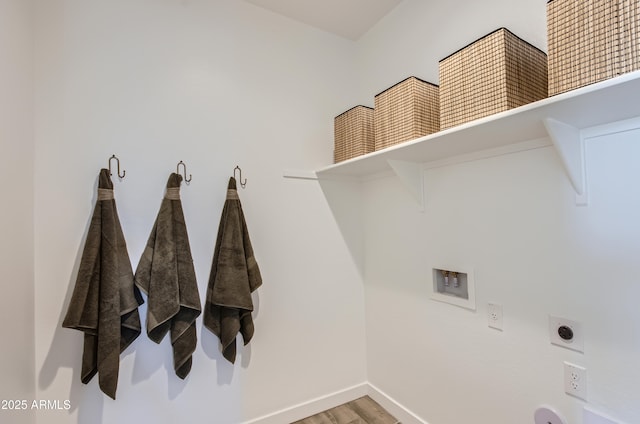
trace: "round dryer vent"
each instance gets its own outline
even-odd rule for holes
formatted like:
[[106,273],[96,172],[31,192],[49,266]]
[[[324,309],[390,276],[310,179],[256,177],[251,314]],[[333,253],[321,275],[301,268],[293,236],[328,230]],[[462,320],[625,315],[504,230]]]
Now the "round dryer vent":
[[566,422],[556,411],[551,408],[547,406],[541,406],[535,411],[534,416],[534,420],[535,424],[566,424]]

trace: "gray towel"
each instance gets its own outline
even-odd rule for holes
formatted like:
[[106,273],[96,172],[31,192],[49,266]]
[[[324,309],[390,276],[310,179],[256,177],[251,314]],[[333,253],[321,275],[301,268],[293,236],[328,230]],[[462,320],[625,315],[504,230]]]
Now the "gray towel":
[[113,187],[108,169],[102,169],[99,176],[98,197],[89,228],[80,264],[74,291],[62,327],[84,331],[84,345],[81,376],[82,383],[87,384],[97,372],[99,376],[99,386],[104,393],[114,399],[117,387],[119,367],[119,355],[142,333],[138,307],[143,301],[139,291],[134,285],[133,274],[113,195]]
[[147,324],[147,332],[150,339],[159,344],[169,331],[173,348],[174,368],[177,376],[183,379],[189,374],[192,364],[192,355],[196,347],[197,339],[195,321],[201,312],[201,307],[197,284],[179,192],[182,176],[173,172],[167,181],[167,190],[146,246],[135,273],[135,283],[148,295]]
[[226,200],[223,209],[218,231],[208,286],[204,318],[204,325],[221,340],[223,356],[234,364],[236,355],[236,337],[239,331],[242,335],[245,345],[249,343],[254,333],[254,326],[251,314],[253,307],[251,293],[261,286],[262,280],[254,255],[240,201],[237,193],[235,180],[232,176],[229,181]]

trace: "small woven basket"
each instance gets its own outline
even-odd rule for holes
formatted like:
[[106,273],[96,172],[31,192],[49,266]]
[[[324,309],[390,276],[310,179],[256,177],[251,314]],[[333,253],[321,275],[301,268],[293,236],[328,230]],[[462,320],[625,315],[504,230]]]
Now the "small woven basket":
[[375,96],[374,122],[375,134],[375,151],[380,150],[393,145],[439,131],[439,93],[438,86],[414,77],[409,77]]
[[547,22],[549,61],[549,96],[554,95],[623,74],[640,68],[640,2],[633,0],[552,0],[547,3]]
[[500,28],[439,61],[440,96],[440,118],[441,130],[526,104],[547,97],[547,57],[545,53],[516,36],[505,28]]
[[336,163],[374,151],[374,139],[373,108],[360,105],[352,108],[335,117],[334,120],[334,163]]

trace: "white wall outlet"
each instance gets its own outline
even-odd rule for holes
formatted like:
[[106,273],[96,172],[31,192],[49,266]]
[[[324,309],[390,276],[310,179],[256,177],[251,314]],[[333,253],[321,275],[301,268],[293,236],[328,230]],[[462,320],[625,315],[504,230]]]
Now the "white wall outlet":
[[494,303],[488,303],[487,312],[488,326],[495,329],[502,331],[503,329],[503,310],[502,305]]
[[534,414],[534,420],[535,424],[566,424],[566,420],[557,412],[552,408],[548,406],[543,405],[536,410]]
[[549,328],[550,340],[552,344],[576,351],[583,353],[584,351],[584,336],[581,323],[564,318],[549,315]]
[[570,395],[587,401],[587,373],[585,368],[577,365],[566,362],[564,362],[564,380],[565,392]]

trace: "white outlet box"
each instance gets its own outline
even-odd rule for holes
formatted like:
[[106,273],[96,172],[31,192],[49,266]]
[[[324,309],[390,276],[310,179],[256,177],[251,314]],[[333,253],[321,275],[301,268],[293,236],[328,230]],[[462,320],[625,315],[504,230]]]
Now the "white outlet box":
[[431,298],[434,300],[451,304],[475,311],[476,310],[475,289],[474,277],[472,268],[456,265],[440,265],[432,268],[432,291]]
[[565,392],[570,395],[587,401],[587,373],[585,368],[577,365],[566,362],[564,362],[564,380]]
[[[564,318],[549,315],[549,326],[550,342],[555,345],[583,353],[584,351],[584,336],[581,323]],[[572,337],[569,339],[563,338],[560,334],[562,333],[566,337],[569,330]],[[562,332],[560,329],[564,327],[566,331]]]
[[487,312],[488,326],[495,329],[502,331],[503,329],[503,310],[502,305],[494,303],[488,303]]

